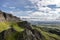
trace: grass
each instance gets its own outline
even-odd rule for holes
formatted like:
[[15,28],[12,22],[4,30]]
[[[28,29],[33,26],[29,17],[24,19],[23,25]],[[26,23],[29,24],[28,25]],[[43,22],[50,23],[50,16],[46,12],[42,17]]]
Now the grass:
[[41,34],[42,35],[44,36],[45,40],[60,40],[60,36],[59,36],[55,34],[50,33],[43,30],[38,27],[34,27],[34,29],[38,30]]
[[13,29],[19,32],[24,31],[24,28],[19,26],[18,25],[16,22],[12,22],[2,21],[4,22],[0,22],[0,32],[1,32],[10,28],[11,28],[11,24],[13,27]]
[[15,40],[14,35],[15,37],[15,32],[14,34],[10,32],[11,33],[6,35],[6,40]]
[[[13,33],[15,32],[11,32],[10,34],[7,34],[6,39],[7,40],[16,40],[16,35],[17,37],[19,33],[23,32],[25,28],[24,28],[20,26],[15,22],[11,22],[3,21],[4,22],[0,22],[0,32],[1,32],[10,28],[12,24],[13,29],[17,31],[18,32]],[[40,27],[34,27],[32,26],[33,29],[35,29],[41,33],[41,36],[42,34],[45,39],[46,40],[60,40],[60,36],[55,34],[50,33],[45,31],[46,30]]]
[[18,33],[20,32],[10,32],[10,34],[7,34],[5,39],[8,40],[22,40],[23,36],[22,34],[23,32]]
[[12,24],[14,29],[19,32],[25,31],[24,30],[24,28],[17,25],[19,24],[16,23],[14,23]]
[[20,38],[21,40],[22,36],[22,32],[24,31],[24,28],[19,26],[18,25],[17,23],[13,22],[9,23],[11,24],[13,28],[16,32],[10,32],[10,34],[7,34],[6,39],[7,40],[18,40]]
[[9,22],[3,21],[5,22],[0,22],[0,32],[1,32],[10,28],[10,26]]
[[4,31],[5,30],[9,30],[7,29],[11,28],[11,24],[13,28],[16,32],[9,32],[5,37],[6,40],[17,40],[18,39],[18,35],[20,35],[20,37],[22,37],[21,33],[23,32],[25,28],[24,28],[20,26],[17,26],[19,25],[15,22],[9,22],[3,21],[5,22],[0,22],[0,32]]

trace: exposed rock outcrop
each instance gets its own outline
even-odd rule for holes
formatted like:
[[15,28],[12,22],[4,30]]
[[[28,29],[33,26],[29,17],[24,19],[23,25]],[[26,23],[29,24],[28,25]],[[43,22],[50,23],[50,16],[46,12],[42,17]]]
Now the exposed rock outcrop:
[[[31,29],[31,30],[26,28],[23,32],[18,32],[12,28],[9,29],[4,31],[0,33],[0,40],[14,40],[12,39],[17,40],[41,40],[41,38],[44,39],[44,36],[43,38],[39,31]],[[9,39],[9,37],[10,37],[10,38]],[[12,38],[11,39],[11,37],[12,37]]]
[[21,21],[20,18],[17,17],[12,15],[13,14],[10,14],[0,11],[0,22],[3,21],[7,20],[8,21],[12,21],[13,23],[13,21],[17,22]]

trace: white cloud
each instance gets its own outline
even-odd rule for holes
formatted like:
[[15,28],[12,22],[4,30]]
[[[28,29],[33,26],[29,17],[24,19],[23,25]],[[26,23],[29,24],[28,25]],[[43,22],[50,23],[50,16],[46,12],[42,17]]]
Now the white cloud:
[[[13,11],[10,11],[8,12],[18,17],[22,17],[21,18],[23,17],[24,18],[27,17],[25,18],[30,17],[28,15],[33,11],[24,11],[17,10]],[[24,16],[25,16],[26,17],[24,17]]]
[[[49,14],[47,13],[39,12],[35,12],[31,14],[30,17],[33,18],[31,17],[38,18],[41,20],[55,20],[58,16],[58,14],[54,14],[50,13]],[[37,20],[38,22],[38,19]]]
[[[31,18],[36,18],[35,20],[37,20],[37,21],[40,20],[41,21],[41,20],[56,20],[56,19],[60,19],[59,17],[60,17],[59,11],[60,12],[60,8],[56,8],[53,10],[53,9],[50,8],[49,7],[47,7],[47,5],[56,5],[57,7],[60,7],[60,1],[59,0],[42,0],[40,1],[40,0],[30,0],[36,7],[39,11],[33,12],[30,14],[29,15]],[[43,7],[44,5],[45,7]],[[55,11],[54,10],[55,10]],[[33,20],[34,20],[34,19]]]
[[[40,0],[42,1],[38,0],[29,0],[39,9],[37,10],[42,10],[46,11],[46,8],[48,10],[52,10],[52,9],[47,7],[47,5],[57,5],[55,6],[60,7],[60,0]],[[44,6],[46,7],[43,7]]]
[[56,12],[60,12],[60,8],[54,9],[56,10]]
[[42,5],[46,5],[53,4],[60,5],[60,0],[40,0],[42,1],[38,0],[29,0],[33,3],[37,3],[35,4],[38,5],[38,6],[42,4]]
[[60,19],[60,14],[54,11],[50,11],[49,13],[45,13],[38,11],[34,12],[32,12],[32,13],[28,15],[30,16],[25,16],[23,17],[22,15],[22,18],[27,18],[27,21],[29,19],[31,21],[55,21]]
[[[13,6],[8,5],[10,6],[7,6],[8,3],[4,5],[3,6],[3,7],[7,7],[11,9],[15,9],[16,7],[14,7],[14,6],[21,7],[22,6],[23,8],[23,6],[26,8],[34,8],[34,7],[38,10],[40,11],[35,11],[33,12],[32,10],[28,11],[20,11],[22,10],[16,11],[10,11],[10,13],[15,14],[13,15],[20,16],[22,18],[30,18],[30,20],[33,20],[37,21],[40,20],[38,21],[43,20],[55,20],[60,19],[60,8],[54,8],[54,10],[51,8],[46,6],[49,5],[56,5],[56,7],[60,7],[60,0],[40,0],[42,1],[38,0],[29,0],[33,5],[34,6],[27,5],[26,1],[22,0],[21,4],[20,1],[21,0],[17,1],[17,3],[14,2],[14,5],[15,6],[11,5]],[[24,15],[25,14],[29,16],[22,16],[22,13]],[[12,1],[12,3],[13,3],[13,2]],[[25,3],[25,4],[24,5],[24,3]],[[17,4],[18,4],[18,5],[17,6]],[[27,6],[25,6],[25,5],[26,5]],[[18,9],[16,9],[16,10],[17,10]],[[31,19],[31,18],[32,18],[33,19]]]

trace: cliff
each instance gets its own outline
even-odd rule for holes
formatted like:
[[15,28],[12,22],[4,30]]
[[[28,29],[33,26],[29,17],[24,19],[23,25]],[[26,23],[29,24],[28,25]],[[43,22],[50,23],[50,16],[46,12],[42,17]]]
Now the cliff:
[[[30,24],[29,22],[20,20],[21,19],[17,17],[10,14],[8,14],[4,12],[0,12],[0,40],[60,40],[60,30],[58,29],[59,30],[55,29],[50,28],[52,29],[46,28],[38,27]],[[58,31],[59,31],[59,32],[58,33]]]
[[2,21],[6,21],[4,20],[8,21],[12,21],[19,22],[20,20],[21,19],[17,17],[12,15],[13,14],[10,14],[0,11],[0,23]]

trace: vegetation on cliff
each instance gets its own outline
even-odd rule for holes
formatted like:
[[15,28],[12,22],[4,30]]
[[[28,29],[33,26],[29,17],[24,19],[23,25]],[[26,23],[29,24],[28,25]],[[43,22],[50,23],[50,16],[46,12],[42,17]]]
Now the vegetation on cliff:
[[[50,26],[47,27],[43,27],[34,25],[31,25],[29,22],[20,20],[20,19],[14,16],[13,16],[10,14],[7,15],[6,13],[2,12],[0,12],[0,17],[1,15],[0,20],[0,40],[60,40],[60,29],[54,28],[54,30],[50,24],[51,28],[47,28]],[[16,21],[16,19],[17,19],[17,20]],[[57,27],[57,26],[56,25],[56,27]]]

